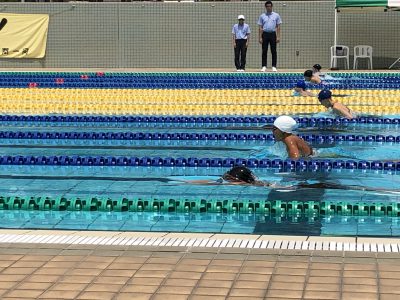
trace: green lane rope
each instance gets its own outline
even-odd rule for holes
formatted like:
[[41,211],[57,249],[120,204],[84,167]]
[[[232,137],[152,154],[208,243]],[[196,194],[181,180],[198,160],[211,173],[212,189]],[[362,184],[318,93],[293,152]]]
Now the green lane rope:
[[67,211],[138,212],[189,213],[225,213],[230,214],[234,213],[249,214],[282,215],[294,216],[299,215],[317,216],[330,215],[367,216],[400,216],[400,202],[370,202],[300,201],[285,201],[249,200],[183,199],[164,199],[124,198],[113,199],[105,197],[68,198],[66,197],[34,197],[0,196],[0,210],[20,210],[43,211]]

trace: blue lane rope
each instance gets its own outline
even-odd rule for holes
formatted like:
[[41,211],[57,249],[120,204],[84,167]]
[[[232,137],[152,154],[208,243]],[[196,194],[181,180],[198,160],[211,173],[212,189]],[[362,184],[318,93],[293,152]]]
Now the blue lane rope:
[[[274,141],[273,134],[233,133],[171,133],[145,132],[55,132],[19,131],[0,131],[0,139],[42,139],[49,140],[53,139],[60,140],[69,139],[80,140],[189,140],[204,141],[208,140],[219,141]],[[400,136],[386,135],[368,135],[354,134],[340,135],[302,134],[298,135],[308,142],[325,143],[346,142],[361,142],[400,143]]]
[[[11,88],[15,87],[20,88],[26,87],[31,82],[37,83],[38,87],[49,88],[127,88],[162,89],[251,89],[291,89],[296,81],[303,78],[303,73],[291,73],[271,75],[269,74],[247,73],[243,74],[229,73],[132,73],[121,73],[117,75],[102,72],[96,73],[67,73],[63,72],[45,73],[36,72],[32,74],[22,73],[0,73],[0,87]],[[396,89],[400,88],[400,77],[395,74],[381,74],[344,73],[340,74],[332,74],[336,79],[326,81],[331,89]],[[313,88],[320,89],[324,87],[321,85],[314,85]],[[62,84],[56,83],[61,77],[63,80]]]
[[[223,116],[219,117],[205,116],[193,117],[195,116],[90,116],[66,115],[68,116],[58,115],[0,115],[0,122],[64,122],[68,123],[73,122],[84,122],[88,123],[95,122],[122,123],[174,123],[197,124],[223,124],[227,123],[236,124],[272,124],[276,118],[275,116],[262,116],[258,117],[244,116]],[[313,126],[345,125],[352,124],[400,124],[400,118],[368,117],[361,117],[350,120],[343,118],[322,118],[308,117],[294,117],[300,125]]]
[[100,156],[22,156],[23,155],[11,156],[8,155],[4,156],[0,156],[0,165],[57,165],[66,166],[70,165],[75,166],[145,166],[169,167],[224,167],[229,168],[236,165],[244,165],[251,168],[278,169],[284,171],[320,171],[324,172],[332,170],[346,169],[353,170],[357,169],[366,170],[400,171],[400,162],[386,161],[349,160],[317,159],[306,160],[258,159],[230,158],[200,158],[192,157],[186,158],[180,157],[176,158],[168,157],[150,157]]

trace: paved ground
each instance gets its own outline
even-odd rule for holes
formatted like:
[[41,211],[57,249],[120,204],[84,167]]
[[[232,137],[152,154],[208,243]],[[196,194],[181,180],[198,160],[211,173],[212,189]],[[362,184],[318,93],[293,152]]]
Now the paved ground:
[[371,299],[392,300],[400,299],[400,264],[399,253],[324,251],[224,248],[177,247],[81,245],[2,243],[0,247],[0,299],[171,299],[176,300],[187,299],[318,299],[367,300]]

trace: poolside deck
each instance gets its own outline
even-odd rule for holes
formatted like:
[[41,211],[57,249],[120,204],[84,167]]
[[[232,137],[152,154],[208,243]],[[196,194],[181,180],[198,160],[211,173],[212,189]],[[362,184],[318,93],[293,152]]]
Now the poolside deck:
[[203,299],[338,299],[365,300],[374,299],[387,300],[400,298],[400,278],[399,239],[372,239],[241,235],[114,232],[34,231],[0,230],[0,299]]

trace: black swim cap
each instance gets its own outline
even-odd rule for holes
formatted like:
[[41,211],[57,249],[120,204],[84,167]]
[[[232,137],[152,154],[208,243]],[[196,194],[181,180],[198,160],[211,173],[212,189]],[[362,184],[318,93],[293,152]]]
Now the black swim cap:
[[332,96],[332,94],[330,90],[325,89],[325,90],[320,91],[319,95],[318,96],[319,101],[326,100],[326,99],[330,99]]
[[234,166],[234,167],[225,173],[225,175],[228,175],[238,180],[248,183],[254,183],[255,181],[255,177],[251,170],[244,166]]
[[306,70],[304,73],[304,77],[312,77],[313,73],[312,70]]
[[322,67],[321,66],[320,64],[316,64],[312,67],[318,70],[319,71],[320,71]]

